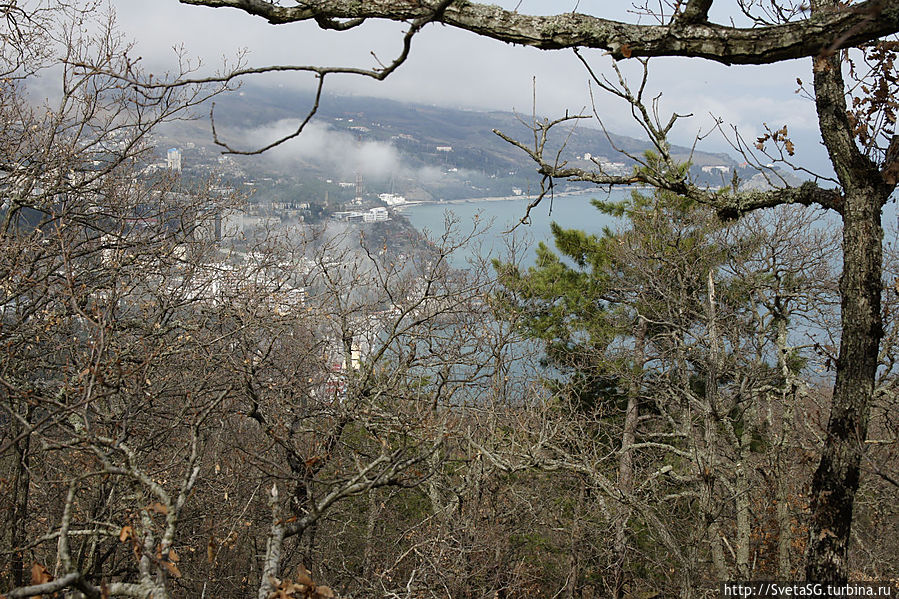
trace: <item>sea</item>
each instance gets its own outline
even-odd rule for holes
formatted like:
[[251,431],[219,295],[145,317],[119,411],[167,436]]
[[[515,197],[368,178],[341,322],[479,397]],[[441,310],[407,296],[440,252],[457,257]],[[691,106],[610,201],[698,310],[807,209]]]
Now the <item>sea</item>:
[[456,243],[472,237],[450,256],[450,262],[458,269],[495,258],[505,261],[515,260],[526,266],[535,262],[537,244],[542,241],[552,246],[551,223],[555,222],[563,228],[583,230],[588,233],[600,234],[605,228],[617,228],[621,220],[602,213],[591,204],[591,200],[615,201],[627,198],[631,192],[626,189],[614,189],[610,191],[598,189],[574,194],[558,194],[553,198],[546,197],[532,209],[526,223],[522,223],[532,198],[475,198],[463,200],[405,205],[400,210],[415,228],[433,240],[441,240],[450,228],[450,243]]

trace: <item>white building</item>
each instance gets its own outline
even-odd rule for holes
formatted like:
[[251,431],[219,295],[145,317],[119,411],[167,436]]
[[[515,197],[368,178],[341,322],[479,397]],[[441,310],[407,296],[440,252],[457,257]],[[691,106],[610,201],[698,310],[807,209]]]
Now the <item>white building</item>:
[[381,222],[389,220],[389,217],[387,209],[383,207],[376,207],[371,209],[363,215],[363,222]]
[[382,193],[377,197],[389,206],[401,205],[406,203],[406,198],[400,195],[391,193]]
[[167,153],[167,167],[171,170],[178,172],[182,171],[182,155],[180,151],[176,148],[170,148]]
[[332,213],[332,217],[337,220],[348,222],[356,222],[361,221],[367,223],[390,221],[388,209],[384,207],[376,207],[365,212],[359,211],[344,211]]

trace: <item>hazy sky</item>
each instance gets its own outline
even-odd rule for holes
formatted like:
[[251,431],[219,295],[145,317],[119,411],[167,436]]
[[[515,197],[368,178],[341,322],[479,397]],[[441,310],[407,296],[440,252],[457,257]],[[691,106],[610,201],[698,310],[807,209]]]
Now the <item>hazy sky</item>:
[[[538,113],[551,116],[578,111],[590,103],[585,69],[570,51],[542,51],[500,43],[439,25],[430,25],[414,39],[412,55],[404,66],[382,83],[349,76],[330,78],[330,91],[384,97],[457,107],[531,111],[535,77]],[[403,25],[390,23],[372,23],[348,32],[325,32],[311,22],[276,26],[232,9],[213,9],[182,5],[175,0],[112,0],[122,30],[137,42],[137,50],[148,66],[158,70],[172,64],[175,46],[183,45],[189,55],[200,57],[210,70],[235,57],[243,49],[249,50],[248,61],[253,66],[268,64],[302,64],[374,66],[373,52],[386,63],[399,51]],[[650,88],[662,92],[662,111],[694,114],[676,130],[674,142],[689,143],[699,130],[707,130],[715,116],[738,127],[747,139],[754,140],[765,123],[778,128],[786,123],[805,164],[819,164],[824,155],[819,142],[813,104],[795,94],[797,77],[810,80],[811,59],[758,67],[728,67],[698,59],[656,59],[651,62]],[[633,21],[638,18],[624,9],[631,4],[625,0],[563,1],[523,1],[518,10],[533,13],[577,10],[594,14]],[[612,131],[639,135],[624,105],[600,94],[596,103]],[[270,78],[271,83],[309,88],[312,81],[302,75]],[[609,73],[609,58],[596,51],[587,54],[600,71]],[[721,137],[713,135],[702,147],[713,152],[728,149]],[[513,9],[519,2],[506,0],[497,3]],[[624,68],[633,72],[636,65],[623,61]]]

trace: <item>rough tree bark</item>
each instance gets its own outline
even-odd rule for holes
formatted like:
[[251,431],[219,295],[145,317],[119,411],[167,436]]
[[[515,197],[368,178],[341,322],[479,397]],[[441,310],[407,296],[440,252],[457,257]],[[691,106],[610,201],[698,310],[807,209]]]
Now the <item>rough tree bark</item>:
[[[848,118],[840,59],[836,56],[818,59],[815,66],[814,85],[819,125],[824,142],[843,190],[843,271],[840,281],[841,309],[841,339],[831,411],[822,456],[812,484],[810,533],[805,576],[810,580],[846,581],[848,574],[848,551],[854,499],[859,483],[859,475],[876,375],[879,345],[883,334],[881,313],[882,239],[881,210],[895,186],[886,183],[876,164],[861,153],[856,144]],[[833,6],[835,2],[819,2],[818,10]]]
[[[495,6],[466,1],[455,1],[432,20],[492,39],[544,49],[559,49],[581,47],[603,49],[620,59],[635,56],[677,56],[700,57],[728,64],[765,64],[806,56],[815,56],[823,50],[848,47],[895,32],[899,27],[899,3],[868,0],[853,6],[852,10],[820,12],[806,19],[780,25],[750,28],[739,28],[710,23],[706,19],[713,0],[690,1],[684,11],[668,25],[636,25],[575,12],[544,16],[533,16]],[[412,0],[375,0],[362,3],[354,0],[331,0],[286,7],[264,0],[180,0],[183,4],[236,8],[277,25],[314,19],[321,28],[342,30],[354,27],[369,19],[404,21],[430,17],[437,3]]]

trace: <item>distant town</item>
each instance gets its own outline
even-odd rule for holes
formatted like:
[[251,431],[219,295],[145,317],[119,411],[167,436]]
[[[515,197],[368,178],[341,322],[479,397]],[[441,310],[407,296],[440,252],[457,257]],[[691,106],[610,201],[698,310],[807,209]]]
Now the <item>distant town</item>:
[[[177,174],[186,189],[212,184],[217,194],[245,199],[245,209],[233,225],[244,231],[284,224],[319,224],[330,220],[368,225],[388,222],[405,229],[402,211],[417,204],[509,198],[530,198],[539,193],[540,177],[527,156],[492,133],[492,127],[524,140],[530,132],[513,113],[486,113],[416,105],[369,98],[330,97],[316,118],[314,129],[303,134],[304,145],[286,145],[262,156],[233,155],[210,143],[208,121],[201,119],[155,134],[150,140],[158,158],[144,170],[146,176]],[[644,153],[645,142],[606,133],[598,129],[576,128],[563,145],[570,165],[614,175],[628,175],[636,165],[630,157]],[[232,119],[242,123],[231,135],[234,140],[256,140],[294,113],[299,99],[294,92],[273,97],[248,87],[245,92],[226,98],[217,109],[223,120]],[[685,159],[691,159],[691,176],[699,183],[715,187],[731,185],[736,178],[743,185],[765,186],[754,171],[725,154],[710,154],[674,148]],[[589,183],[558,181],[552,190],[556,194],[584,192],[594,189]],[[268,110],[258,117],[247,107],[265,102]]]

